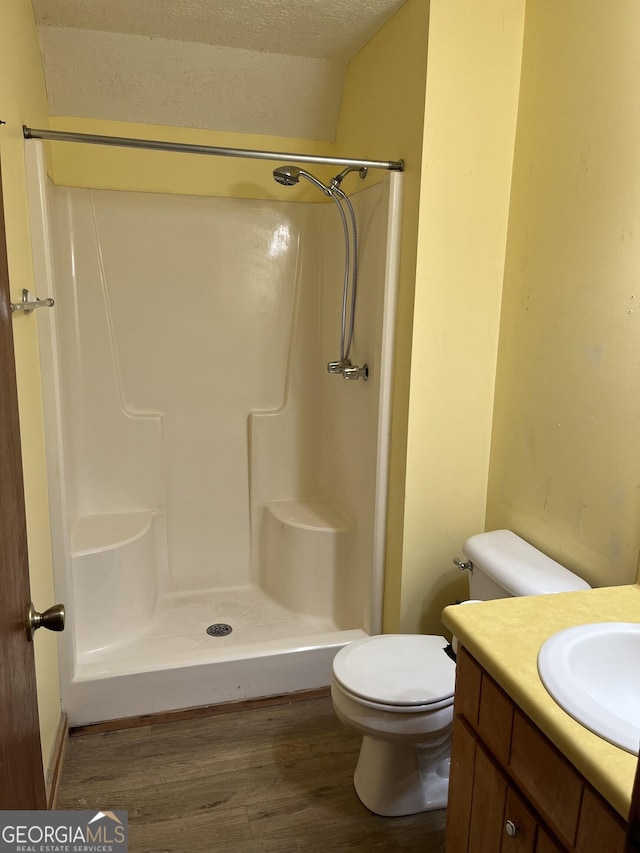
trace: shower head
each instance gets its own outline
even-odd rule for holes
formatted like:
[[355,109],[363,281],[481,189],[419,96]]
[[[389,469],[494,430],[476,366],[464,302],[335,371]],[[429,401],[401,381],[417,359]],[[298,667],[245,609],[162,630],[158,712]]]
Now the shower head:
[[284,186],[291,186],[299,182],[300,173],[300,169],[294,166],[281,166],[274,169],[273,174],[274,180]]
[[300,177],[303,177],[312,183],[326,195],[331,196],[331,189],[325,185],[311,174],[295,166],[289,165],[284,165],[274,169],[273,174],[274,180],[284,186],[292,186],[299,182]]

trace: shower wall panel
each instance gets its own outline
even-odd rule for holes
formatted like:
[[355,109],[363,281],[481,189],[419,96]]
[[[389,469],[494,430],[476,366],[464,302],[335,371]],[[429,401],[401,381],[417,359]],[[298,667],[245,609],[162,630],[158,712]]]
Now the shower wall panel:
[[[372,578],[380,390],[380,366],[389,208],[389,185],[387,181],[362,191],[352,197],[358,223],[360,265],[354,340],[351,355],[353,363],[370,365],[370,380],[349,381],[327,372],[327,362],[339,359],[344,263],[344,239],[340,218],[333,203],[311,206],[303,235],[304,253],[300,265],[288,375],[283,398],[276,409],[253,412],[250,419],[253,553],[254,575],[271,593],[288,606],[300,599],[295,584],[312,588],[321,573],[326,573],[325,585],[334,589],[332,614],[341,629],[358,627],[370,630]],[[288,565],[291,551],[297,554],[298,569],[291,571],[288,590],[277,575],[277,564]],[[330,566],[321,554],[327,553],[328,543],[320,547],[316,538],[324,525],[327,535],[336,534],[331,546],[336,557]],[[300,545],[303,538],[299,530],[307,526],[308,554]],[[343,521],[324,524],[323,516],[335,518],[334,508]],[[272,544],[279,535],[281,549],[274,554]],[[276,531],[274,519],[279,519],[280,531]],[[308,520],[313,505],[315,520]]]
[[[354,526],[350,561],[350,593],[360,626],[371,632],[370,615],[374,553],[374,533],[381,370],[381,351],[389,210],[389,183],[385,181],[351,196],[358,224],[359,264],[354,336],[350,356],[352,362],[360,366],[368,363],[369,381],[349,381],[325,373],[321,387],[321,427],[324,438],[319,468],[321,493],[340,508]],[[319,275],[324,284],[320,291],[320,321],[322,358],[326,361],[338,359],[343,270],[339,252],[324,252],[320,256]],[[323,209],[319,237],[323,245],[339,246],[342,240],[342,228],[337,216]]]
[[169,592],[244,584],[250,582],[249,487],[247,416],[251,410],[276,408],[283,400],[292,323],[300,233],[307,214],[305,205],[58,188],[54,188],[59,321],[61,326],[66,446],[72,451],[72,514],[77,515],[147,509],[166,511],[169,566],[165,586]]
[[55,268],[54,291],[61,380],[63,437],[65,452],[65,477],[67,510],[72,521],[89,515],[164,508],[162,473],[163,440],[161,417],[151,410],[137,413],[122,398],[107,300],[101,252],[95,228],[91,196],[88,192],[49,186],[49,198]]

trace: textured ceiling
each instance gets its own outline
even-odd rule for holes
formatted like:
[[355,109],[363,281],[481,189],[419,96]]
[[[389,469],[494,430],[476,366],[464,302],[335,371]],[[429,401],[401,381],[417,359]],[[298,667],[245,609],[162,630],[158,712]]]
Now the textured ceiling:
[[318,140],[334,140],[348,61],[404,4],[406,0],[32,0],[38,25],[51,114],[157,125],[187,127]]
[[32,0],[38,25],[154,37],[293,56],[349,60],[402,5],[406,0],[109,0],[103,3],[92,0]]

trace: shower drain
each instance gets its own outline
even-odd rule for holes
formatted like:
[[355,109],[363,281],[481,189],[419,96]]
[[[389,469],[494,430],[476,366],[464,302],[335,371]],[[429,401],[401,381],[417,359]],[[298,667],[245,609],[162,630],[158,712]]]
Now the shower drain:
[[232,628],[230,625],[223,623],[216,623],[211,625],[206,628],[206,633],[210,636],[215,637],[219,637],[226,636],[232,632]]

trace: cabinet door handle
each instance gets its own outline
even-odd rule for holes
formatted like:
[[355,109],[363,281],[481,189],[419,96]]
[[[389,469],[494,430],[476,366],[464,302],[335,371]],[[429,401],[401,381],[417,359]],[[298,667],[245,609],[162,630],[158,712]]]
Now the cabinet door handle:
[[507,820],[505,826],[505,830],[507,835],[511,838],[515,838],[517,834],[518,829],[515,823],[511,820]]

